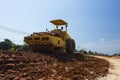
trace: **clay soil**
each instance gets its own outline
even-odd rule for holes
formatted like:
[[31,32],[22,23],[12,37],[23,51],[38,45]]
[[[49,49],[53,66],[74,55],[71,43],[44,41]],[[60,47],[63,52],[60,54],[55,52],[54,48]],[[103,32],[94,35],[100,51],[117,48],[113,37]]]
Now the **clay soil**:
[[96,78],[101,76],[102,77],[106,76],[108,72],[109,64],[106,60],[93,57],[89,56],[82,55],[79,53],[70,54],[60,53],[52,54],[54,53],[41,53],[23,52],[14,52],[4,51],[0,51],[0,80],[95,80]]
[[99,58],[106,59],[110,64],[109,71],[108,69],[109,72],[107,76],[107,80],[120,80],[120,56],[93,56]]

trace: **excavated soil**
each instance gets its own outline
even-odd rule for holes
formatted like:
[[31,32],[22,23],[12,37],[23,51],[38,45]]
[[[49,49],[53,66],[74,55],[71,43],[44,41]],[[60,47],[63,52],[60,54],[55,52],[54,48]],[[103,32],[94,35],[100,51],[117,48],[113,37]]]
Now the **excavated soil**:
[[54,54],[52,53],[41,53],[23,52],[16,53],[18,52],[16,52],[0,51],[0,80],[95,80],[97,77],[102,76],[102,77],[106,76],[108,72],[109,64],[106,60],[97,58],[94,57],[81,55],[80,53],[69,54],[61,53],[57,54],[59,53]]

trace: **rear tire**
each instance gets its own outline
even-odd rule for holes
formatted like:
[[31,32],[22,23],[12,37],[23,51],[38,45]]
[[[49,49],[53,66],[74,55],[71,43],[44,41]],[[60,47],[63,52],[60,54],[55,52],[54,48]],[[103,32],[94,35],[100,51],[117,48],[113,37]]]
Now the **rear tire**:
[[66,42],[66,52],[69,53],[74,53],[75,49],[75,41],[72,39],[68,39]]

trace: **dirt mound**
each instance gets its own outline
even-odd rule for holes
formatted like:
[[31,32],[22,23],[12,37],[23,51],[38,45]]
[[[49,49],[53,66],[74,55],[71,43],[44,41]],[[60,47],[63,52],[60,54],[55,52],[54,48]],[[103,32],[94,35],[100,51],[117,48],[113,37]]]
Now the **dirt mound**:
[[106,60],[88,56],[84,56],[78,53],[72,54],[62,54],[64,53],[55,54],[49,53],[51,54],[45,53],[36,53],[24,52],[20,53],[10,52],[5,52],[1,51],[0,54],[0,79],[3,80],[86,80],[93,80],[98,77],[107,75],[109,64]]

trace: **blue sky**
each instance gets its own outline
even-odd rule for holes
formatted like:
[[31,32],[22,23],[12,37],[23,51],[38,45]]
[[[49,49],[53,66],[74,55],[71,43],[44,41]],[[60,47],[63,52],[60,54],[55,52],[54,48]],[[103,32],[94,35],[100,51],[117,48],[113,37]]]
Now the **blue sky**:
[[[120,1],[118,0],[70,0],[0,0],[0,40],[3,40],[4,38],[8,38],[15,42],[19,44],[23,43],[23,39],[25,35],[29,35],[27,33],[39,32],[43,31],[47,28],[50,30],[54,28],[54,24],[53,26],[52,24],[48,22],[53,19],[62,19],[68,22],[68,33],[75,39],[76,43],[76,48],[79,49],[83,49],[95,51],[109,54],[116,53],[120,52]],[[10,28],[22,31],[17,33],[14,31],[9,29]],[[7,26],[8,29],[6,29]]]

